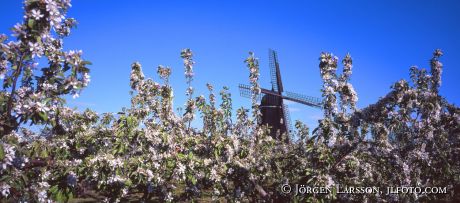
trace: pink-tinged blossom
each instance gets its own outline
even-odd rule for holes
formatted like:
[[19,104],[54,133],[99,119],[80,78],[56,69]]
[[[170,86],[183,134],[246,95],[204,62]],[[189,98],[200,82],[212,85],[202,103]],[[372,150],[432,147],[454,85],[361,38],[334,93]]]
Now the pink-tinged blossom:
[[5,77],[5,75],[7,71],[7,61],[5,60],[0,60],[0,79],[4,79]]
[[64,17],[60,12],[57,3],[53,0],[45,0],[46,6],[46,10],[49,14],[48,21],[49,21],[51,26],[56,28],[60,28],[61,27],[60,24],[64,18]]
[[61,1],[64,5],[64,6],[68,8],[72,7],[71,2],[71,0],[61,0]]
[[25,38],[27,37],[26,32],[26,26],[22,25],[24,24],[17,23],[17,25],[16,23],[12,30],[12,36],[17,37],[21,36],[21,35],[25,37]]
[[43,49],[40,45],[39,43],[35,42],[36,43],[29,42],[30,52],[31,50],[32,56],[33,57],[41,57],[43,54]]

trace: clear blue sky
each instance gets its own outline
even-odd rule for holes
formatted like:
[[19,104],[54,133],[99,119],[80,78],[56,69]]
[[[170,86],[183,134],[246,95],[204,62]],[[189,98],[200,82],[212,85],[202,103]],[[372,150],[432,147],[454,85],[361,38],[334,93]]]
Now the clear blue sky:
[[[318,65],[319,52],[328,51],[342,58],[349,51],[354,59],[352,82],[359,95],[358,106],[362,108],[376,101],[388,92],[391,84],[400,79],[409,79],[409,66],[414,65],[429,68],[428,62],[434,49],[441,48],[445,54],[442,60],[444,67],[441,94],[451,102],[460,105],[459,83],[460,79],[460,3],[453,1],[422,0],[418,1],[233,1],[145,1],[74,0],[68,16],[76,18],[80,25],[64,43],[65,49],[83,49],[85,58],[93,62],[91,69],[91,84],[78,99],[68,99],[68,103],[81,109],[88,107],[101,112],[117,112],[124,106],[130,106],[129,87],[130,63],[140,61],[146,74],[158,80],[155,71],[158,64],[172,66],[171,82],[175,89],[175,107],[183,105],[185,88],[184,72],[180,53],[181,48],[190,48],[194,51],[196,63],[194,69],[196,76],[193,84],[196,88],[196,94],[206,94],[205,83],[212,83],[218,91],[224,85],[229,86],[233,96],[235,110],[239,106],[249,107],[251,101],[238,95],[237,83],[248,83],[248,71],[243,62],[249,51],[254,51],[261,63],[261,87],[270,87],[267,53],[268,47],[278,51],[285,90],[320,97],[321,82]],[[1,0],[0,33],[10,33],[9,27],[22,20],[21,2],[16,0]],[[316,119],[321,117],[322,112],[295,104],[290,104],[292,120],[301,119],[312,127],[317,125]]]

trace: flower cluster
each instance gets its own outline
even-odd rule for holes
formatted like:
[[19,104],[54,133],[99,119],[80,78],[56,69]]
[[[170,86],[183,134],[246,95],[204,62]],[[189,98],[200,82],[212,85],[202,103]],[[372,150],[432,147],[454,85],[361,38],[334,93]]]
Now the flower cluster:
[[[64,101],[60,97],[70,93],[75,99],[89,83],[90,79],[88,66],[90,62],[83,60],[81,51],[63,51],[62,39],[69,34],[71,29],[77,22],[73,19],[64,17],[70,5],[70,0],[47,0],[43,1],[27,0],[24,3],[25,14],[23,23],[16,24],[12,30],[15,41],[8,41],[5,35],[0,36],[0,78],[4,81],[0,93],[5,101],[0,108],[0,117],[7,122],[0,122],[0,132],[2,136],[10,133],[32,118],[32,123],[49,124],[54,125],[58,123],[54,120],[59,108],[63,107]],[[37,72],[38,60],[47,59],[46,66],[41,68],[41,73]]]
[[255,119],[255,121],[254,126],[258,125],[261,121],[261,114],[259,110],[259,106],[257,103],[257,99],[260,95],[261,91],[258,81],[260,75],[259,70],[259,64],[258,59],[254,57],[254,53],[253,52],[249,52],[249,56],[245,61],[246,64],[249,69],[249,74],[250,72],[249,78],[251,86],[251,90],[252,94],[251,98],[252,100],[252,113]]
[[338,83],[336,75],[337,65],[338,58],[330,53],[321,53],[320,58],[320,73],[323,80],[324,81],[322,90],[324,99],[323,101],[324,109],[324,113],[326,118],[330,118],[337,113],[336,96],[336,92],[338,88]]
[[194,90],[191,84],[194,75],[193,68],[194,63],[195,63],[192,58],[193,55],[191,50],[189,49],[183,49],[181,52],[181,56],[183,59],[185,71],[184,73],[186,80],[186,82],[188,86],[186,92],[186,96],[188,96],[188,100],[186,101],[184,119],[183,117],[184,122],[188,122],[188,127],[190,128],[191,121],[194,119],[196,107],[195,101],[192,99]]
[[158,73],[161,79],[165,80],[166,84],[167,82],[167,80],[171,74],[171,69],[169,67],[165,67],[161,65],[159,65],[157,69],[157,73]]

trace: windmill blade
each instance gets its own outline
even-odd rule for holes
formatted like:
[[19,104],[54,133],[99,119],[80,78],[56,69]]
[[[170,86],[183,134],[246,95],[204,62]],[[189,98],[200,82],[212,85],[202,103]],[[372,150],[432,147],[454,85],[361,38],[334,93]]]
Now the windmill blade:
[[286,96],[283,96],[283,98],[288,100],[300,103],[306,105],[318,108],[322,108],[323,105],[321,99],[315,97],[309,96],[304,95],[296,93],[286,91]]
[[[240,96],[248,98],[252,98],[252,95],[251,86],[243,84],[239,84],[239,88]],[[262,100],[260,99],[265,95],[262,93],[258,95],[256,99],[258,101]]]
[[269,49],[269,64],[271,80],[272,88],[273,91],[278,92],[278,88],[276,80],[277,79],[276,74],[275,56],[275,52],[271,49]]
[[287,105],[285,104],[283,104],[283,110],[284,118],[283,118],[285,123],[284,123],[286,127],[286,132],[289,136],[292,132],[291,119],[289,110]]
[[284,90],[283,89],[281,81],[281,77],[279,68],[279,64],[277,54],[274,50],[270,49],[269,50],[269,63],[271,79],[272,87],[273,91],[280,93]]
[[278,89],[278,93],[280,94],[284,91],[283,88],[282,82],[280,69],[279,64],[277,53],[277,52],[274,51],[274,60],[276,68],[277,83]]

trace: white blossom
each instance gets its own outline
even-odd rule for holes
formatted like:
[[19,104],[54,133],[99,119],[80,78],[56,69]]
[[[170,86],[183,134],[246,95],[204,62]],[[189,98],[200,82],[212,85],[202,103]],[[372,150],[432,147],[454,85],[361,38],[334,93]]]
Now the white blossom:
[[41,14],[40,10],[33,9],[32,11],[31,9],[31,15],[35,20],[39,20],[43,17],[45,16],[42,14]]
[[0,186],[0,192],[2,196],[7,197],[8,197],[8,196],[10,193],[10,187],[11,189],[10,185],[9,185],[5,183],[1,183]]
[[0,142],[1,145],[3,145],[2,147],[5,154],[3,160],[1,160],[1,166],[3,170],[6,170],[7,167],[12,165],[13,160],[15,157],[15,152],[16,154],[15,148],[16,147],[5,143],[2,143]]
[[83,85],[84,87],[88,86],[88,85],[90,81],[90,75],[88,73],[84,73],[83,76]]

